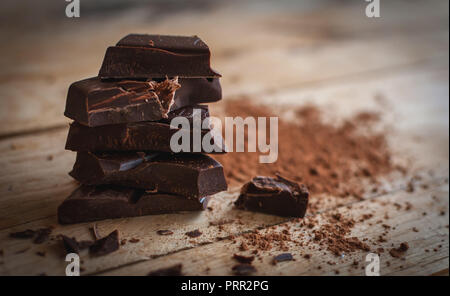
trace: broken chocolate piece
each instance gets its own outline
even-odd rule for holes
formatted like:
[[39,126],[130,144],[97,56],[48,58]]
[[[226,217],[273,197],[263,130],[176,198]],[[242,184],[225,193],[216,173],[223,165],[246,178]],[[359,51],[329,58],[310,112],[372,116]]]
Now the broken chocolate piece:
[[83,184],[91,185],[112,184],[146,189],[148,191],[156,190],[162,192],[176,194],[188,197],[199,197],[212,195],[227,189],[227,185],[221,164],[210,157],[202,154],[179,154],[131,152],[127,153],[102,153],[78,152],[73,169],[69,174]]
[[115,251],[119,249],[119,234],[118,230],[116,230],[112,232],[107,236],[101,239],[94,242],[94,244],[89,247],[89,251],[91,255],[97,256],[101,256],[106,255]]
[[243,255],[235,254],[234,253],[233,258],[236,260],[241,263],[245,263],[248,264],[252,263],[255,258],[254,256],[245,256]]
[[194,238],[198,237],[202,235],[202,231],[201,233],[198,229],[184,233],[188,236],[192,238]]
[[232,269],[235,275],[246,276],[244,275],[249,275],[255,272],[256,272],[256,268],[253,266],[249,264],[237,264],[239,265],[235,265]]
[[74,239],[76,238],[70,238],[64,235],[61,235],[63,245],[66,251],[66,253],[76,253],[78,254],[80,250],[78,242]]
[[395,258],[399,258],[403,256],[409,248],[409,246],[407,242],[402,242],[398,248],[392,248],[389,252],[390,255]]
[[10,233],[10,237],[13,238],[26,239],[33,238],[35,236],[36,232],[34,230],[28,229],[23,231]]
[[182,264],[176,264],[176,265],[166,268],[159,269],[151,272],[147,275],[150,276],[182,276]]
[[[205,146],[200,144],[199,151],[194,151],[194,139],[192,125],[190,130],[172,126],[168,123],[162,121],[160,122],[141,122],[118,124],[93,127],[87,127],[75,122],[71,124],[66,144],[66,149],[74,151],[146,151],[173,152],[170,143],[171,137],[176,133],[185,133],[185,137],[189,138],[190,148],[188,152],[217,153],[226,153],[226,147],[221,135],[215,129],[201,129],[201,140],[209,139],[212,144],[212,151],[205,151]],[[194,115],[193,107],[187,107],[182,111],[177,110],[173,112],[185,111],[185,117],[191,121]],[[200,109],[200,116],[201,120],[206,119],[207,114]]]
[[159,235],[172,235],[173,233],[172,231],[168,230],[158,230],[157,233]]
[[275,264],[279,262],[288,261],[292,261],[293,259],[293,257],[291,253],[283,253],[274,257],[273,262]]
[[130,34],[121,39],[116,45],[108,48],[105,55],[99,74],[102,79],[109,78],[150,78],[172,76],[176,76],[192,78],[205,77],[220,77],[220,74],[210,68],[210,51],[207,45],[197,36],[180,36],[148,35]]
[[205,209],[210,197],[190,198],[178,195],[162,193],[149,193],[142,190],[127,187],[107,186],[94,186],[82,185],[73,192],[58,208],[58,219],[61,224],[68,224],[86,222],[98,220],[128,217],[174,213],[182,211],[199,211]]
[[37,235],[34,240],[33,242],[36,244],[40,244],[46,241],[49,237],[52,231],[52,228],[43,228],[36,231]]
[[174,96],[175,92],[180,86],[177,78],[160,82],[152,81],[130,81],[108,82],[101,82],[99,78],[95,77],[76,82],[71,85],[68,92],[66,104],[66,109],[64,115],[82,124],[90,127],[121,123],[147,121],[156,121],[166,117],[174,102]]
[[261,212],[275,215],[293,217],[304,217],[307,208],[309,193],[304,185],[299,185],[278,175],[276,178],[258,176],[253,179],[242,187],[240,196],[235,203],[236,207],[240,209]]

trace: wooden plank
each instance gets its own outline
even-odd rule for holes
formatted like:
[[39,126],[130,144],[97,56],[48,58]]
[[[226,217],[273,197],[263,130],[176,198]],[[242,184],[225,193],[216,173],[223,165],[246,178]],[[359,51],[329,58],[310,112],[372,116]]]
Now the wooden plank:
[[[402,191],[377,198],[354,204],[350,212],[346,206],[332,211],[357,220],[364,214],[372,214],[371,225],[366,222],[356,224],[350,236],[355,236],[361,239],[366,238],[373,251],[381,247],[386,250],[380,254],[380,275],[428,275],[448,267],[449,246],[448,211],[448,183],[431,190],[420,190],[412,194]],[[313,230],[296,222],[291,222],[260,231],[262,235],[269,233],[279,233],[289,225],[291,230],[295,228],[293,242],[288,242],[289,250],[297,260],[273,265],[271,260],[276,255],[287,251],[275,248],[269,251],[259,251],[262,260],[255,260],[254,264],[257,269],[257,275],[337,275],[365,275],[365,259],[368,252],[364,251],[358,251],[338,257],[325,250],[319,251],[319,247],[312,242],[306,247],[299,247],[298,243],[312,241],[314,236]],[[172,266],[179,263],[183,263],[183,273],[187,275],[232,275],[232,267],[237,263],[231,258],[235,253],[247,255],[251,255],[251,251],[243,252],[239,250],[240,242],[244,240],[238,237],[235,244],[229,240],[203,246],[105,272],[101,275],[146,275],[151,271]],[[393,246],[397,247],[401,242],[407,242],[410,247],[403,258],[393,258],[388,252]],[[383,223],[392,227],[387,237],[387,242],[377,242],[378,236],[385,230],[381,223],[375,222],[383,219]],[[329,213],[322,213],[316,217],[320,226],[329,222]],[[413,207],[409,210],[398,210],[395,204],[404,205],[409,202]],[[311,254],[311,259],[303,258],[305,254]],[[417,228],[418,232],[412,231],[413,227]],[[440,214],[444,209],[445,215]],[[359,263],[355,268],[354,262]],[[423,215],[425,208],[427,214]],[[389,218],[385,219],[386,213]]]
[[[253,94],[295,85],[301,86],[309,83],[383,69],[401,67],[432,58],[448,58],[448,28],[443,24],[448,16],[437,6],[415,7],[405,14],[403,8],[395,6],[393,11],[384,17],[382,22],[368,22],[363,14],[360,6],[340,8],[322,4],[314,10],[301,10],[304,6],[286,6],[282,9],[272,10],[270,5],[254,14],[250,8],[222,8],[203,14],[199,12],[199,19],[196,23],[188,13],[154,20],[134,11],[128,11],[125,18],[107,17],[93,27],[91,22],[77,23],[76,27],[66,23],[53,29],[50,34],[46,31],[40,34],[21,34],[21,39],[12,39],[4,50],[9,59],[2,60],[0,64],[0,135],[5,136],[31,130],[39,130],[63,125],[69,121],[62,116],[67,88],[71,82],[97,74],[106,47],[129,32],[158,32],[170,34],[190,34],[197,31],[213,49],[213,64],[223,75],[224,95]],[[229,23],[229,14],[235,15],[234,22]],[[208,29],[211,23],[217,24],[213,30]],[[387,37],[379,32],[390,31]],[[351,19],[351,26],[347,21]]]

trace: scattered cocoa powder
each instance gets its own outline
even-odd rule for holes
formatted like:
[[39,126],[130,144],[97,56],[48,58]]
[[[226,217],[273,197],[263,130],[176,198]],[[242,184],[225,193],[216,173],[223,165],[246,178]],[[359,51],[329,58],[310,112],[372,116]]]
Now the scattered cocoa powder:
[[[277,172],[297,182],[305,184],[311,192],[310,208],[316,211],[319,206],[314,196],[322,193],[340,197],[354,196],[358,197],[378,186],[377,178],[397,170],[403,171],[403,168],[394,165],[391,160],[391,154],[386,142],[385,135],[371,130],[371,126],[378,120],[378,115],[370,112],[361,113],[349,118],[340,124],[326,123],[322,118],[322,113],[317,107],[311,106],[299,107],[295,112],[297,116],[297,122],[285,120],[283,116],[279,116],[279,147],[278,160],[271,164],[260,164],[258,160],[259,154],[246,152],[230,153],[214,156],[218,161],[222,163],[228,180],[232,186],[237,186],[246,182],[256,175],[273,175]],[[224,101],[225,106],[224,113],[228,116],[240,116],[244,118],[248,116],[277,116],[269,107],[258,106],[245,99]],[[364,133],[360,131],[360,126],[364,127]]]

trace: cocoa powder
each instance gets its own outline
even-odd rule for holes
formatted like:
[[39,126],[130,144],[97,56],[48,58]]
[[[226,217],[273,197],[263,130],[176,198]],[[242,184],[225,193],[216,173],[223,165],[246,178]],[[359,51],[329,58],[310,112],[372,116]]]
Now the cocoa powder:
[[[295,109],[296,118],[292,120],[285,120],[283,116],[279,116],[279,147],[278,160],[273,164],[260,164],[258,158],[260,153],[238,152],[233,152],[222,155],[214,156],[223,166],[230,186],[239,186],[257,175],[272,176],[278,173],[295,181],[306,185],[310,191],[313,198],[309,207],[316,211],[320,206],[313,200],[317,194],[326,194],[330,196],[344,198],[348,196],[361,197],[367,191],[376,192],[378,184],[377,178],[403,168],[395,166],[391,160],[391,154],[389,150],[383,133],[371,132],[371,127],[379,118],[378,114],[367,112],[357,114],[339,124],[333,124],[325,122],[321,110],[313,106],[306,106]],[[224,101],[224,113],[228,116],[240,116],[244,118],[248,116],[258,117],[278,116],[268,107],[254,104],[247,99]]]

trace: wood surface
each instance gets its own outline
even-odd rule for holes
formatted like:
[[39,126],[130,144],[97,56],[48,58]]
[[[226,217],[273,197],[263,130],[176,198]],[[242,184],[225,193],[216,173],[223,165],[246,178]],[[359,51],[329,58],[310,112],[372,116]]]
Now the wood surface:
[[[0,29],[1,34],[11,37],[16,29],[22,38],[10,38],[10,44],[1,47],[0,74],[0,238],[0,275],[64,275],[66,263],[60,242],[56,239],[37,246],[28,240],[10,239],[10,232],[53,226],[52,236],[63,234],[80,239],[91,239],[90,223],[62,226],[56,222],[56,208],[78,184],[68,176],[76,155],[63,149],[69,120],[63,117],[66,91],[71,82],[96,75],[106,48],[129,32],[153,32],[173,34],[197,34],[207,42],[213,53],[212,66],[221,72],[224,101],[243,97],[268,106],[299,106],[312,103],[321,107],[330,121],[338,121],[361,111],[376,111],[381,113],[381,129],[388,130],[387,137],[395,161],[409,165],[407,176],[393,175],[382,181],[386,194],[368,194],[361,200],[350,198],[343,200],[329,196],[320,211],[308,213],[307,218],[325,222],[328,214],[338,212],[347,217],[357,218],[367,213],[374,215],[371,219],[355,226],[352,235],[374,241],[383,230],[377,221],[388,215],[387,223],[392,227],[386,243],[376,243],[387,250],[405,241],[411,246],[403,258],[392,258],[387,251],[381,254],[381,275],[448,275],[449,261],[449,184],[448,1],[434,1],[430,4],[395,2],[383,3],[381,19],[367,19],[364,14],[365,2],[356,1],[341,5],[312,1],[277,3],[250,1],[243,4],[239,2],[219,3],[205,10],[187,9],[155,16],[144,9],[131,9],[118,14],[77,20],[57,19],[59,26],[48,25],[25,32],[21,26]],[[287,225],[296,230],[295,236],[311,237],[311,230],[299,227],[299,222],[279,217],[236,210],[231,206],[240,188],[231,188],[226,192],[217,194],[212,202],[213,211],[100,221],[96,223],[102,236],[118,228],[122,239],[138,238],[140,242],[124,244],[116,253],[94,259],[82,252],[82,274],[115,275],[144,275],[156,269],[182,263],[184,275],[229,275],[235,262],[231,257],[237,252],[242,233],[258,229],[262,232],[280,230]],[[255,263],[259,275],[363,275],[367,252],[359,251],[338,259],[332,253],[291,245],[290,250],[296,260],[273,265],[271,259],[282,250],[275,249],[262,254],[264,259]],[[188,238],[184,233],[195,229],[202,231],[203,235],[195,239]],[[223,102],[211,106],[212,114],[223,114]],[[171,229],[175,234],[162,237],[155,233],[160,229]],[[394,204],[412,204],[411,210],[398,210]],[[416,191],[408,192],[407,185],[414,176]],[[229,220],[241,222],[226,223],[220,228],[214,224]],[[217,240],[235,235],[236,244],[231,239]],[[35,255],[39,251],[45,251],[45,257]],[[312,255],[309,260],[302,256],[307,253]]]

